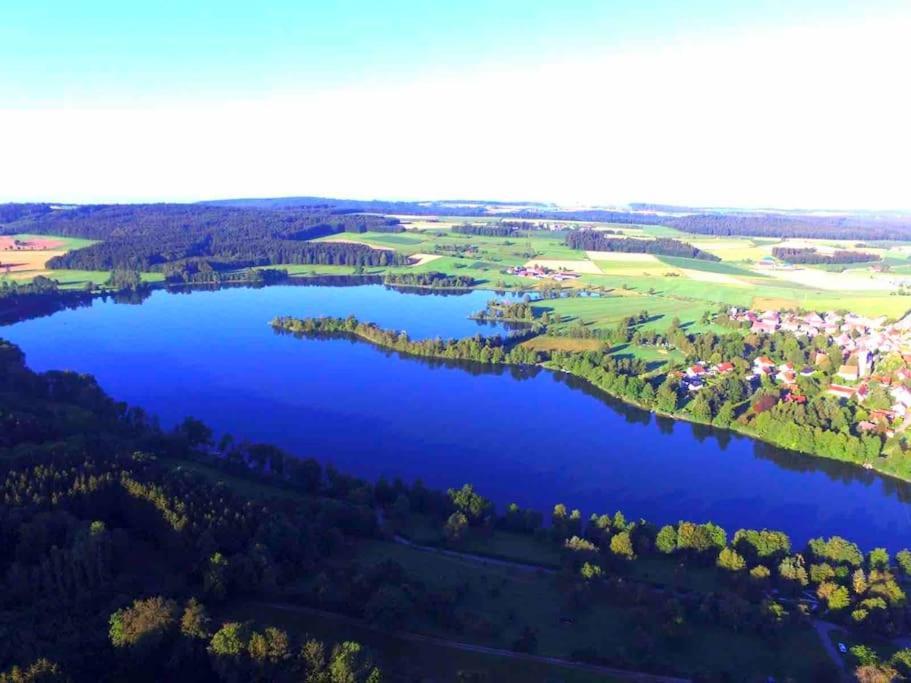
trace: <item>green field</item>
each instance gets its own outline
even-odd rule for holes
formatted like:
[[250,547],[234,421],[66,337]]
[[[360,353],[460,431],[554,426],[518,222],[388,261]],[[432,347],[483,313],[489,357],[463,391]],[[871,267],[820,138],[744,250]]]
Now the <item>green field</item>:
[[[663,330],[675,315],[693,331],[701,329],[699,321],[704,312],[730,306],[764,308],[801,308],[822,311],[841,309],[867,315],[885,315],[896,320],[911,310],[911,297],[897,296],[898,284],[907,278],[911,291],[911,243],[891,242],[865,249],[879,254],[891,270],[879,274],[868,264],[853,264],[847,268],[821,266],[770,271],[756,265],[778,245],[814,246],[822,249],[853,248],[853,241],[823,240],[791,240],[695,235],[664,227],[573,223],[641,237],[670,237],[692,244],[721,258],[720,262],[676,257],[612,254],[610,259],[591,261],[586,253],[565,246],[562,232],[522,231],[508,238],[465,235],[451,231],[453,226],[466,221],[477,224],[494,222],[496,218],[400,217],[407,230],[400,233],[347,233],[325,237],[321,241],[343,240],[391,250],[407,256],[430,255],[436,257],[418,265],[366,269],[367,273],[436,271],[472,277],[480,288],[535,289],[554,286],[553,281],[537,281],[506,274],[506,269],[533,261],[554,262],[554,268],[577,263],[581,278],[559,286],[588,288],[625,296],[610,296],[595,300],[560,300],[552,308],[574,322],[578,320],[598,330],[615,324],[621,317],[645,309],[656,318],[646,326]],[[107,281],[108,272],[66,271],[41,271],[37,269],[11,276],[20,280],[42,273],[59,280],[64,287],[83,287],[88,283],[99,285]],[[282,265],[294,277],[353,274],[356,270],[350,266]],[[54,237],[64,241],[68,250],[91,245],[92,241]],[[161,274],[149,273],[142,275],[147,282],[161,281]]]
[[568,683],[609,683],[618,679],[555,665],[543,664],[488,654],[466,651],[425,642],[418,647],[412,642],[385,632],[329,615],[293,611],[272,606],[251,603],[220,612],[220,618],[240,621],[251,620],[257,623],[277,626],[299,636],[311,636],[326,642],[335,643],[347,640],[355,640],[367,647],[383,670],[395,672],[395,680],[422,680],[458,683],[458,672],[485,672],[489,681],[521,681],[531,683],[551,683],[557,681]]
[[[636,629],[633,611],[599,601],[597,608],[569,607],[554,576],[495,566],[486,566],[382,541],[366,541],[359,545],[359,560],[366,565],[392,559],[431,587],[452,590],[459,586],[463,593],[460,608],[473,626],[460,635],[461,640],[508,649],[527,625],[535,625],[538,643],[537,654],[567,658],[575,650],[586,649],[628,662],[627,668],[634,668],[642,655],[631,638]],[[791,676],[798,680],[809,680],[816,667],[825,662],[826,656],[814,631],[808,628],[791,630],[783,642],[770,644],[757,637],[702,624],[694,624],[682,641],[672,648],[660,648],[648,654],[649,668],[672,666],[693,673],[707,670],[736,672],[736,676],[748,679],[754,676]],[[447,634],[431,621],[420,621],[409,630],[442,637]]]

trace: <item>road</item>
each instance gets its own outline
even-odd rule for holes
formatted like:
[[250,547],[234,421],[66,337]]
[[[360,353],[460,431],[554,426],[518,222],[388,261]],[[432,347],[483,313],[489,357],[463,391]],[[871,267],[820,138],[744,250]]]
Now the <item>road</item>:
[[556,574],[557,570],[552,568],[514,561],[499,559],[481,555],[445,549],[440,547],[420,545],[412,542],[405,538],[396,534],[393,538],[394,542],[418,550],[462,560],[466,560],[474,563],[500,567],[511,568],[526,572]]
[[843,627],[818,619],[814,619],[812,623],[816,631],[825,650],[838,669],[841,680],[845,682],[853,680],[847,669],[845,658],[837,649],[830,636],[831,631],[839,630]]
[[688,679],[657,675],[551,657],[522,653],[407,632],[398,631],[392,632],[372,626],[360,620],[313,608],[285,603],[266,603],[258,602],[253,604],[289,612],[326,617],[410,642],[427,644],[481,654],[562,667],[580,671],[608,676],[621,680],[639,683],[688,683]]

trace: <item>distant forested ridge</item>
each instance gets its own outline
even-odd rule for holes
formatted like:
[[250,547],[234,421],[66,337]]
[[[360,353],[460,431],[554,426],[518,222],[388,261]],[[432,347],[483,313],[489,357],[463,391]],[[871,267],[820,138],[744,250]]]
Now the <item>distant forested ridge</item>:
[[281,264],[306,264],[370,266],[405,265],[407,259],[388,250],[376,250],[361,244],[309,242],[316,238],[345,232],[402,231],[396,219],[363,215],[334,214],[323,209],[269,210],[169,204],[147,205],[109,205],[87,206],[41,213],[18,211],[19,217],[1,227],[3,232],[25,232],[87,238],[101,241],[97,244],[51,259],[48,267],[91,270],[164,270],[167,263],[178,269],[188,263],[205,262],[214,270]]
[[566,245],[572,248],[581,250],[632,253],[641,253],[690,258],[712,261],[720,261],[719,257],[678,240],[667,238],[645,239],[622,237],[605,237],[602,233],[592,230],[578,230],[569,232],[566,236]]
[[906,218],[893,216],[881,218],[862,216],[789,216],[778,214],[746,215],[733,215],[720,213],[685,216],[665,220],[663,224],[686,232],[709,235],[724,236],[789,237],[828,239],[901,240],[911,239],[911,217]]
[[774,247],[771,252],[774,257],[792,264],[844,264],[874,262],[882,260],[878,255],[864,252],[842,250],[838,250],[830,254],[822,253],[814,248]]

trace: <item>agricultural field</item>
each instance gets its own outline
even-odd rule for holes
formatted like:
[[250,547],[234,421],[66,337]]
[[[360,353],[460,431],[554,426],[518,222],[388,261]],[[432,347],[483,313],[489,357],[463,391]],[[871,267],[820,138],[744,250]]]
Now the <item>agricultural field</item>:
[[47,261],[56,256],[64,254],[71,250],[87,246],[94,243],[90,240],[42,235],[17,234],[0,237],[0,276],[16,280],[29,280],[38,275],[49,275],[46,267]]
[[[82,288],[88,284],[99,285],[106,283],[110,276],[109,271],[55,270],[47,269],[47,262],[54,257],[95,244],[93,240],[70,237],[26,234],[16,234],[0,237],[0,279],[19,282],[27,282],[38,276],[44,276],[58,281],[62,288]],[[142,273],[143,281],[151,283],[162,281],[164,277],[158,273]]]
[[[489,237],[453,233],[452,226],[466,222],[478,225],[493,222],[494,218],[400,217],[407,231],[399,234],[366,233],[322,238],[327,240],[342,239],[394,250],[415,257],[414,265],[394,270],[438,271],[475,277],[481,287],[535,289],[555,283],[518,277],[505,272],[510,266],[542,266],[553,270],[570,269],[581,276],[560,286],[592,289],[611,295],[592,302],[560,301],[555,308],[594,327],[610,326],[630,310],[646,310],[661,317],[653,325],[666,328],[668,312],[697,328],[703,312],[725,306],[761,308],[803,308],[821,311],[847,309],[859,314],[899,318],[911,309],[911,297],[902,295],[911,289],[911,243],[860,243],[850,240],[783,239],[693,235],[665,227],[580,223],[571,226],[615,231],[625,236],[645,238],[665,237],[681,240],[722,259],[715,261],[634,253],[576,251],[564,245],[562,231],[528,231],[512,237]],[[839,249],[874,253],[882,259],[878,264],[818,265],[791,266],[774,261],[772,251],[776,247],[813,248],[825,255]],[[620,296],[633,300],[625,303],[616,301]]]
[[[759,238],[695,235],[660,226],[642,226],[572,221],[542,221],[555,230],[527,230],[506,238],[455,233],[452,228],[463,223],[496,225],[496,217],[397,216],[407,231],[399,233],[346,233],[324,237],[320,241],[353,242],[400,253],[411,258],[411,265],[388,268],[367,268],[369,274],[436,271],[472,277],[480,288],[533,290],[557,285],[552,280],[535,280],[508,273],[509,268],[539,266],[555,271],[563,269],[577,273],[580,277],[560,283],[561,288],[585,288],[605,295],[593,301],[561,300],[553,304],[555,311],[569,319],[603,330],[631,312],[646,310],[655,317],[648,325],[661,329],[675,316],[696,331],[703,313],[731,306],[756,308],[803,308],[820,311],[842,309],[865,315],[899,318],[911,309],[911,261],[911,243]],[[0,276],[23,282],[41,274],[59,280],[65,288],[104,284],[109,274],[101,271],[47,271],[46,262],[56,255],[91,244],[89,240],[17,234],[5,239],[33,240],[40,249],[0,250]],[[611,231],[625,237],[679,239],[721,259],[717,261],[636,253],[578,251],[564,245],[565,229],[582,228]],[[774,261],[771,254],[775,247],[813,248],[823,254],[842,249],[875,253],[881,260],[876,264],[791,266]],[[354,274],[355,268],[348,266],[282,265],[294,277]],[[143,274],[147,282],[162,280],[158,274]]]

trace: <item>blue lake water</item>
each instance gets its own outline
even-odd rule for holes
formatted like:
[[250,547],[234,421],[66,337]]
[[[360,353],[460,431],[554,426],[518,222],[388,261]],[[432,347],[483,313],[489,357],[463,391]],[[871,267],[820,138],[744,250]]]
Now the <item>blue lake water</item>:
[[300,456],[311,456],[361,476],[420,479],[432,487],[448,487],[470,482],[501,506],[513,501],[548,512],[557,501],[581,509],[584,515],[621,510],[629,517],[644,517],[656,523],[712,520],[728,529],[766,527],[786,530],[798,544],[815,535],[842,534],[869,548],[879,544],[895,549],[911,544],[911,487],[851,466],[778,450],[742,437],[689,424],[663,420],[607,399],[578,381],[546,371],[483,368],[406,358],[358,342],[306,340],[275,333],[266,323],[276,315],[353,315],[421,337],[453,337],[496,331],[466,318],[493,296],[485,291],[456,296],[402,294],[373,285],[353,287],[309,287],[283,286],[174,294],[156,290],[142,305],[117,304],[110,300],[1,328],[0,335],[22,346],[33,369],[70,369],[93,374],[111,395],[157,414],[167,427],[189,414],[239,438],[275,443]]

